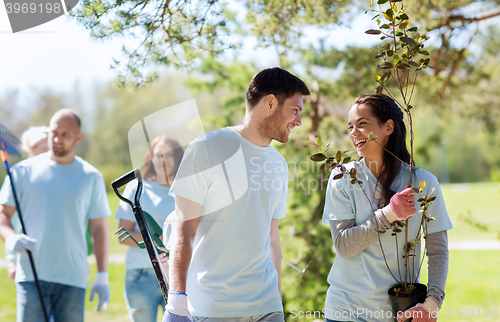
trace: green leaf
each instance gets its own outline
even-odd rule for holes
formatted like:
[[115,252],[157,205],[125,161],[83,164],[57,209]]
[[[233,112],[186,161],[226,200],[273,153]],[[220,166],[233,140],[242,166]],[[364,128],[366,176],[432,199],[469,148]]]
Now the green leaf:
[[345,159],[344,157],[343,163],[348,163],[352,160],[351,159],[350,157],[346,157]]
[[379,30],[375,29],[371,29],[364,32],[367,34],[373,35],[377,35],[383,33]]
[[352,179],[351,182],[351,184],[356,184],[357,183],[357,179]]
[[389,21],[391,21],[391,23],[394,19],[394,14],[393,10],[389,8],[390,9],[388,9],[383,13],[385,18]]
[[393,64],[389,62],[385,62],[381,63],[377,65],[379,67],[377,68],[385,69],[389,69],[393,68]]
[[372,8],[373,8],[372,5],[372,0],[370,0],[369,3],[369,7]]
[[375,75],[377,81],[380,82],[382,78],[380,75]]
[[410,64],[413,65],[413,66],[418,68],[419,66],[416,62],[412,61],[411,60]]
[[400,64],[397,64],[396,68],[401,69],[410,69],[410,65],[406,63],[402,62],[398,63]]
[[390,29],[391,27],[387,24],[383,24],[383,25],[379,27],[382,29]]
[[411,32],[415,32],[419,29],[416,27],[412,27],[407,30],[407,31]]
[[394,56],[394,65],[398,65],[400,61],[399,55],[396,53]]
[[393,50],[388,50],[387,53],[388,56],[391,57],[393,56],[394,52]]
[[378,4],[380,5],[383,4],[387,3],[389,0],[378,0],[377,3]]
[[326,159],[328,158],[322,153],[317,153],[310,157],[311,160],[316,162],[320,162],[325,160]]
[[398,17],[400,18],[398,19],[403,20],[409,20],[409,18],[407,14],[405,13],[404,13]]
[[417,52],[423,55],[429,55],[429,52],[424,50],[420,50]]
[[333,180],[338,180],[342,178],[344,174],[342,173],[340,173],[336,175],[333,177]]
[[373,132],[370,132],[368,136],[368,140],[372,140],[373,138]]
[[381,82],[386,82],[390,77],[392,72],[390,71],[392,70],[388,70],[384,72],[381,76]]
[[321,138],[319,135],[316,140],[316,143],[319,147],[321,144]]
[[341,151],[337,151],[335,158],[338,163],[341,159],[342,154]]
[[412,38],[408,37],[400,37],[400,40],[409,45],[413,46],[417,46],[417,44]]
[[325,170],[328,165],[326,162],[324,163],[320,166],[320,170],[323,170],[321,171]]
[[331,146],[334,142],[330,142],[326,147],[324,151],[326,153]]

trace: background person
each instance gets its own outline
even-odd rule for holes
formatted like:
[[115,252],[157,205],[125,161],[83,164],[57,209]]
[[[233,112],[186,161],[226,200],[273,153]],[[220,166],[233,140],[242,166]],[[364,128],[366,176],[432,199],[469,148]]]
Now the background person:
[[25,253],[26,249],[32,251],[34,263],[37,271],[47,312],[54,321],[83,321],[85,292],[88,281],[89,269],[87,261],[87,246],[85,236],[87,225],[90,225],[93,240],[98,272],[92,284],[90,299],[97,293],[99,297],[97,308],[106,307],[109,300],[109,285],[107,267],[109,248],[109,237],[107,221],[110,211],[103,178],[99,171],[82,159],[75,155],[75,147],[81,140],[83,135],[80,131],[80,119],[74,110],[62,109],[55,113],[50,122],[49,129],[49,152],[41,154],[18,163],[11,168],[28,236],[16,233],[13,229],[10,220],[16,209],[9,180],[7,176],[0,192],[0,235],[10,250],[22,254],[18,257],[16,277],[17,305],[17,322],[38,321],[43,314],[33,278],[32,270]]
[[[150,214],[161,227],[170,213],[175,210],[174,198],[169,195],[170,187],[176,174],[183,156],[183,149],[175,138],[165,135],[156,136],[151,142],[150,147],[146,154],[143,176],[144,182],[140,202],[143,209]],[[126,273],[124,296],[131,321],[136,322],[156,322],[158,307],[164,308],[165,302],[153,268],[146,250],[139,247],[129,238],[121,243],[127,245],[127,251],[125,263]],[[125,228],[138,242],[143,240],[130,205],[121,200],[115,216],[119,222],[119,226]],[[125,187],[123,197],[133,200],[137,189],[137,183],[135,179]],[[166,174],[163,167],[162,155],[165,161]]]
[[[44,126],[37,126],[35,127],[30,127],[29,129],[22,133],[21,138],[22,150],[27,153],[28,157],[32,157],[37,155],[48,151],[48,127]],[[13,279],[15,278],[16,264],[16,253],[9,251],[7,247],[5,246],[6,259],[8,260],[7,272],[9,277]],[[13,227],[16,232],[21,232],[21,224],[20,224],[17,212],[12,216],[11,223]]]
[[246,115],[238,125],[217,130],[195,139],[188,147],[171,190],[175,195],[176,214],[178,218],[176,242],[170,260],[170,290],[167,308],[163,321],[189,321],[192,313],[194,321],[284,321],[280,281],[281,263],[282,259],[278,220],[285,217],[288,186],[288,169],[285,160],[270,144],[273,139],[283,143],[288,142],[290,131],[301,124],[300,114],[303,110],[303,95],[310,95],[305,83],[287,71],[277,67],[262,70],[253,77],[246,95]]
[[[402,257],[404,242],[399,242],[399,251],[396,253],[395,238],[386,230],[391,230],[393,221],[409,219],[409,240],[414,240],[421,228],[421,215],[414,216],[416,210],[414,192],[412,188],[406,188],[409,183],[410,168],[385,150],[384,147],[401,160],[410,164],[410,155],[406,146],[406,130],[403,119],[403,113],[395,102],[388,96],[377,94],[358,96],[349,112],[349,137],[357,153],[363,159],[345,165],[347,171],[355,167],[357,176],[376,210],[374,216],[367,198],[359,187],[352,185],[348,174],[338,180],[332,180],[339,170],[332,171],[327,189],[323,221],[330,224],[333,240],[337,254],[328,277],[329,288],[327,292],[326,305],[327,321],[394,321],[394,317],[381,316],[379,312],[392,312],[387,289],[397,283],[387,270],[378,240],[377,226],[389,268],[398,277],[398,266],[404,268]],[[423,321],[436,321],[430,314],[435,314],[442,304],[447,276],[448,264],[447,230],[452,228],[437,179],[430,173],[422,169],[414,167],[412,184],[416,185],[423,180],[427,183],[423,193],[430,196],[431,188],[435,188],[436,199],[428,208],[428,212],[437,219],[429,223],[426,241],[429,277],[427,298],[424,304],[411,309],[422,311]],[[419,243],[415,253],[415,274],[418,270],[421,256]],[[357,308],[362,308],[366,314],[353,316],[349,312],[359,312]],[[367,140],[371,132],[377,142]]]

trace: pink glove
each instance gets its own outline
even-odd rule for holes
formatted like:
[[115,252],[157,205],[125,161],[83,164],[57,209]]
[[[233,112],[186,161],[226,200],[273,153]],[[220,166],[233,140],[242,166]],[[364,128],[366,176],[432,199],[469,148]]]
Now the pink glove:
[[424,303],[420,303],[409,309],[405,311],[398,314],[397,319],[398,322],[402,322],[410,318],[413,318],[412,322],[436,322],[438,315],[439,307],[435,300],[430,297],[427,297]]
[[401,221],[406,220],[410,218],[414,215],[416,211],[415,202],[415,197],[412,195],[416,192],[411,188],[407,188],[392,196],[388,205],[382,208],[382,212],[386,218],[390,223],[397,221]]

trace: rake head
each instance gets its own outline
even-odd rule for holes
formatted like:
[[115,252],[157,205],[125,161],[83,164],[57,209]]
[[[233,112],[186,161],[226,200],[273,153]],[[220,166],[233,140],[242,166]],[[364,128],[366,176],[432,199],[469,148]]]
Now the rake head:
[[0,143],[4,143],[1,145],[3,150],[4,150],[9,154],[17,155],[19,156],[21,155],[20,150],[20,142],[18,138],[9,130],[4,126],[5,125],[0,124]]

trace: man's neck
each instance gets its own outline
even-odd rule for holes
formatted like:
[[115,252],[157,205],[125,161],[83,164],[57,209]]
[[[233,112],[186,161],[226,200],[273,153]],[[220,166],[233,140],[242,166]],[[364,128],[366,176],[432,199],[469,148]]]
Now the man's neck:
[[55,156],[51,151],[50,154],[50,159],[54,161],[59,164],[68,164],[74,161],[75,159],[75,154],[73,153],[71,153],[62,157]]
[[245,117],[241,122],[233,127],[242,137],[254,144],[258,146],[266,147],[270,145],[272,139],[262,137],[259,132],[257,122],[253,122]]

